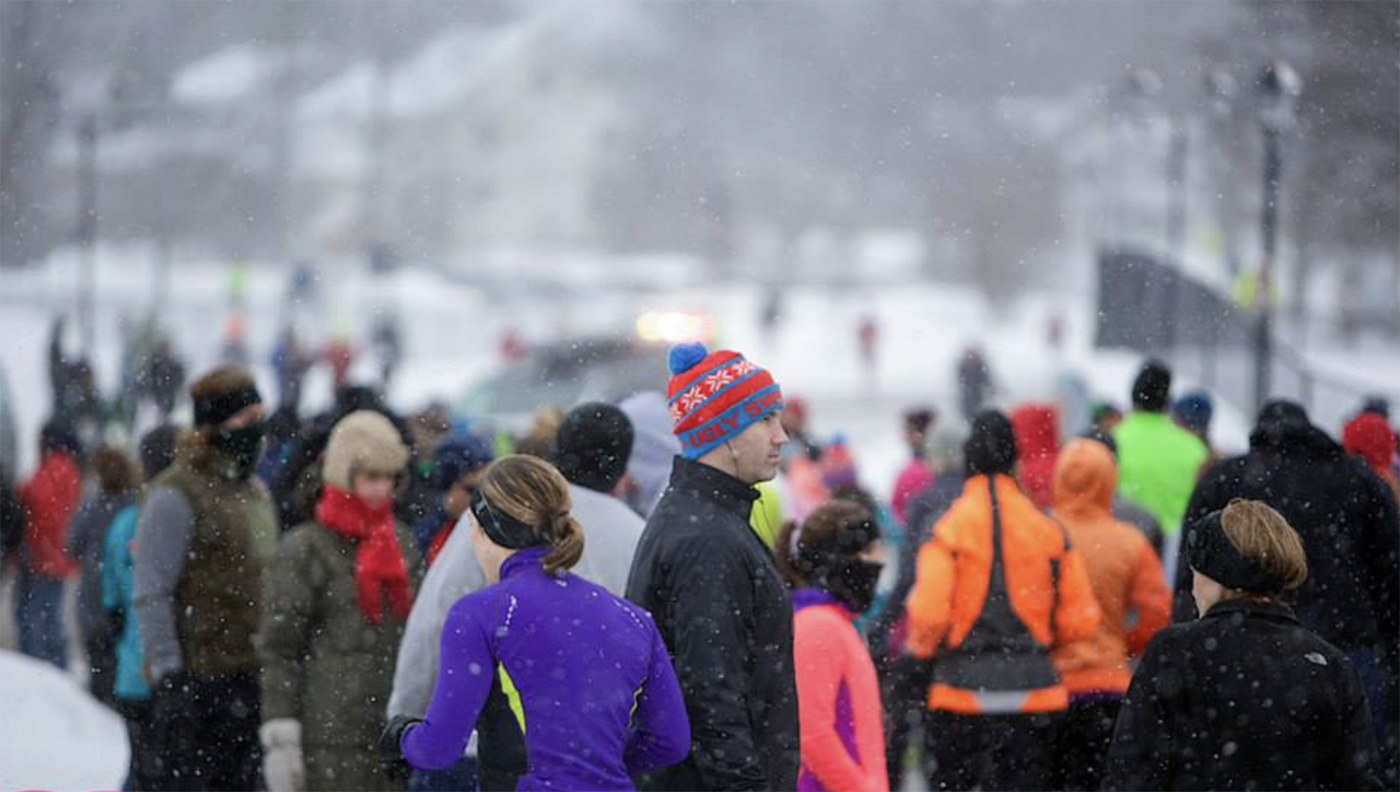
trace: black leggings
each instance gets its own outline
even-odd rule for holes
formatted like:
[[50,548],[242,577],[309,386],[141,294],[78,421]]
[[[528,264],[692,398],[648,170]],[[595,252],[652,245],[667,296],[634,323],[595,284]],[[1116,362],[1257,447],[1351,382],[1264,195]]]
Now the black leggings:
[[121,788],[143,792],[160,788],[160,774],[163,760],[159,754],[158,725],[152,715],[151,701],[125,700],[117,699],[117,709],[126,721],[130,751],[127,782]]
[[930,663],[902,655],[881,669],[882,700],[886,703],[886,758],[890,789],[895,790],[903,787],[905,770],[904,761],[909,743],[916,734],[915,729],[923,723],[928,714],[927,693],[931,672]]
[[261,788],[261,751],[258,734],[261,722],[259,681],[253,672],[204,677],[181,673],[173,680],[164,680],[153,695],[151,716],[155,722],[155,748],[159,766],[154,774],[157,790],[253,790]]
[[1063,789],[1073,792],[1080,790],[1099,790],[1101,783],[1104,764],[1111,741],[1122,698],[1104,697],[1071,702],[1063,726],[1060,730],[1057,763],[1062,774]]
[[925,771],[930,790],[1046,790],[1058,787],[1055,770],[1056,734],[1064,714],[963,715],[940,711],[931,711],[925,721]]

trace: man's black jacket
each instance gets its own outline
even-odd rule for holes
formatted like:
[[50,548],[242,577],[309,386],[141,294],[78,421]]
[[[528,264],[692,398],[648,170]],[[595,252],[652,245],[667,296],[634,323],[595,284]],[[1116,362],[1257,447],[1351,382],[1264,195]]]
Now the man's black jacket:
[[662,790],[795,789],[799,760],[799,726],[794,672],[791,599],[770,552],[749,526],[750,511],[759,494],[754,488],[712,467],[677,457],[668,488],[647,523],[634,557],[626,597],[650,612],[670,652],[684,696],[692,733],[692,752],[684,763],[640,778],[641,788]]

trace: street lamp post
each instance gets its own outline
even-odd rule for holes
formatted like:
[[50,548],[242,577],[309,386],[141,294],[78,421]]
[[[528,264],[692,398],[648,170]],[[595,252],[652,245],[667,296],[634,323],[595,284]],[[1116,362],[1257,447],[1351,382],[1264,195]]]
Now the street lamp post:
[[1163,260],[1163,277],[1167,288],[1165,318],[1165,349],[1169,355],[1174,354],[1177,343],[1182,340],[1178,331],[1181,283],[1185,278],[1185,236],[1187,223],[1189,122],[1185,118],[1169,119],[1169,143],[1165,169],[1167,197],[1166,206],[1166,248]]
[[83,353],[90,362],[95,354],[95,334],[96,245],[99,217],[97,203],[97,152],[99,131],[96,111],[90,110],[82,115],[77,131],[79,148],[77,189],[78,205],[76,231],[76,241],[82,257],[82,269],[77,279],[78,289],[77,312],[81,333]]
[[[101,154],[104,134],[127,115],[136,111],[157,112],[165,106],[162,102],[133,100],[124,92],[129,85],[116,82],[113,73],[104,72],[76,83],[66,95],[71,96],[73,128],[76,140],[74,170],[76,208],[74,239],[78,260],[73,280],[73,306],[80,332],[82,353],[90,363],[96,355],[97,318],[98,242],[102,228],[102,200],[103,190]],[[163,247],[167,221],[160,224]],[[162,275],[158,281],[163,283],[169,279]]]
[[1271,277],[1277,251],[1277,208],[1279,185],[1282,173],[1281,133],[1291,125],[1295,100],[1300,92],[1300,81],[1295,71],[1285,63],[1278,61],[1264,68],[1258,81],[1263,152],[1263,177],[1261,209],[1261,240],[1263,255],[1254,294],[1257,317],[1255,343],[1255,406],[1262,406],[1269,393],[1272,355]]
[[[1227,282],[1233,288],[1238,266],[1235,244],[1235,180],[1229,171],[1230,159],[1225,153],[1229,145],[1230,122],[1233,112],[1233,102],[1237,92],[1235,81],[1227,71],[1217,68],[1210,71],[1206,76],[1205,85],[1213,143],[1209,148],[1212,156],[1208,159],[1215,196],[1215,219],[1219,226],[1220,243],[1223,257],[1223,271],[1229,275]],[[1201,380],[1208,387],[1214,387],[1216,382],[1217,346],[1219,342],[1220,324],[1226,318],[1222,315],[1212,316],[1204,329],[1206,335],[1201,344]]]

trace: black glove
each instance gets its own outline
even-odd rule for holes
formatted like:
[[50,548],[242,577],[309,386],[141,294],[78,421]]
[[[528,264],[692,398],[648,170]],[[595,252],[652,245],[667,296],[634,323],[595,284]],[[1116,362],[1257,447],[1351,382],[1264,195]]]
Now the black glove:
[[402,756],[401,741],[404,733],[412,724],[422,722],[421,719],[403,715],[396,715],[389,721],[378,740],[378,751],[381,763],[391,779],[397,781],[407,778],[410,768]]

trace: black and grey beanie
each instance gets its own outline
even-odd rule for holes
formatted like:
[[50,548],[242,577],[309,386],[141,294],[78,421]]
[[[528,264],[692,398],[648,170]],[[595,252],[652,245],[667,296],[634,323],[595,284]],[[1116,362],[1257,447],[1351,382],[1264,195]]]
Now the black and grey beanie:
[[626,471],[634,440],[634,432],[631,422],[620,408],[610,404],[599,402],[589,402],[574,408],[565,418],[559,429],[556,440],[555,465],[569,482],[600,492],[611,492],[622,478]]

